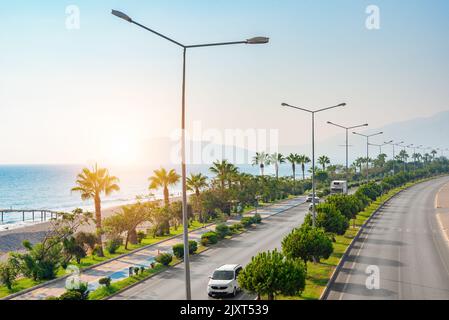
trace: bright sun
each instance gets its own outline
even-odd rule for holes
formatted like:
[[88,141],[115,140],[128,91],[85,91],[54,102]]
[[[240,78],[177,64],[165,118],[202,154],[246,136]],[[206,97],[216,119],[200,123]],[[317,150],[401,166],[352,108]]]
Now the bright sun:
[[108,139],[108,141],[103,144],[104,148],[102,153],[105,162],[118,165],[127,165],[135,163],[138,160],[139,152],[138,144],[135,138],[131,137],[117,136],[116,137]]

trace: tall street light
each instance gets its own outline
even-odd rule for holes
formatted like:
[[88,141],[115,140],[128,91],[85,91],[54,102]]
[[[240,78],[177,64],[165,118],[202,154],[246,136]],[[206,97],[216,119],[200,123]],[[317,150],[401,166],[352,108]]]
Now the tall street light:
[[349,130],[352,130],[357,128],[366,127],[368,126],[368,124],[356,125],[357,126],[346,127],[342,125],[337,124],[330,121],[326,122],[330,125],[332,125],[340,128],[345,130],[346,136],[346,165],[347,179],[349,179],[349,134]]
[[393,143],[395,142],[393,140],[389,140],[391,141],[384,142],[384,145],[392,145],[393,151],[393,176],[395,173],[395,147]]
[[367,154],[366,158],[367,168],[367,184],[369,181],[369,147],[370,143],[369,140],[370,138],[378,135],[382,135],[383,133],[384,132],[379,132],[374,134],[368,135],[363,134],[355,132],[353,132],[353,134],[361,136],[366,138],[367,142]]
[[[411,144],[406,147],[406,148],[413,151],[413,153],[411,157],[413,159],[414,152],[416,147],[415,146],[414,144]],[[414,165],[414,170],[416,170],[416,162]]]
[[313,111],[308,109],[294,106],[286,103],[282,103],[282,107],[287,107],[303,111],[308,113],[312,115],[312,218],[314,228],[316,224],[316,210],[315,197],[316,193],[315,178],[315,114],[332,109],[346,106],[346,103],[342,103],[337,105]]
[[[402,142],[398,144],[395,145],[402,148],[402,152],[403,150],[405,154],[406,150],[405,151],[406,146],[403,144],[406,142]],[[405,173],[406,170],[406,163],[404,158],[403,165],[403,169]]]
[[185,270],[185,279],[186,299],[191,301],[190,269],[189,253],[188,230],[187,196],[186,177],[186,142],[185,123],[186,113],[185,102],[186,80],[186,55],[188,49],[197,48],[232,45],[245,44],[265,44],[269,42],[269,38],[265,37],[255,37],[247,40],[230,42],[210,43],[191,45],[185,45],[145,26],[135,21],[127,15],[119,11],[112,10],[113,15],[148,31],[176,45],[182,49],[183,53],[183,65],[182,88],[181,118],[182,140],[181,144],[182,164],[182,203],[183,225],[184,258]]

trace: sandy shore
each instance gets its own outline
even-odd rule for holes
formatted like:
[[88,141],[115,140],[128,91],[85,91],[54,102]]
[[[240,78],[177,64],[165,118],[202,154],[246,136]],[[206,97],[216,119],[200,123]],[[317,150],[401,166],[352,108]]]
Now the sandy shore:
[[[7,257],[9,252],[14,251],[19,251],[23,249],[22,243],[24,240],[28,240],[32,243],[41,242],[51,227],[51,222],[43,222],[45,223],[32,224],[9,230],[1,231],[0,234],[0,261],[5,260]],[[125,205],[116,206],[102,209],[102,217],[105,218],[109,217],[119,212]],[[79,231],[91,232],[95,231],[95,223],[90,223],[81,227]],[[171,202],[180,201],[182,197],[174,197],[170,199]],[[145,226],[147,229],[149,226]]]

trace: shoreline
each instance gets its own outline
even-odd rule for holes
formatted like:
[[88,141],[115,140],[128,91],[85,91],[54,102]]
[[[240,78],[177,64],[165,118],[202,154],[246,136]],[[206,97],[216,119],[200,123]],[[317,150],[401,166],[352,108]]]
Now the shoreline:
[[[42,241],[48,231],[51,224],[51,221],[41,222],[40,221],[35,223],[26,223],[21,222],[15,226],[12,227],[5,230],[0,228],[0,261],[4,261],[6,259],[10,252],[21,251],[23,247],[21,243],[25,240],[29,240],[32,244]],[[109,206],[102,208],[102,218],[106,218],[112,216],[124,207],[137,203],[134,201],[130,203],[119,205]],[[95,223],[90,223],[79,228],[79,231],[90,232],[95,231]],[[170,198],[170,202],[181,201],[182,197],[178,196],[174,196]],[[157,199],[155,200],[149,200],[145,202],[157,202],[163,199]]]

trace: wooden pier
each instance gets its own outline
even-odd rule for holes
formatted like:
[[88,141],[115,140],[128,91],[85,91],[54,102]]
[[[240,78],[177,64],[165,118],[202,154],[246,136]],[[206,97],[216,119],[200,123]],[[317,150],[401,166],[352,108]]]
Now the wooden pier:
[[18,214],[21,215],[23,222],[27,221],[38,222],[43,222],[57,218],[61,213],[49,210],[22,210],[4,209],[0,209],[0,225],[4,224],[8,215]]

